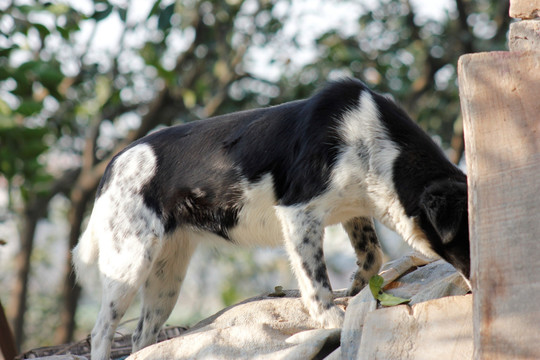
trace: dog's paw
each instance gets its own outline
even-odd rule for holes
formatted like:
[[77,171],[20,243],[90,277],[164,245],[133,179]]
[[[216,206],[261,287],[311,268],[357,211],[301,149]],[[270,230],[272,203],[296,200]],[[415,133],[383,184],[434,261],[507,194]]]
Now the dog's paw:
[[358,294],[366,285],[366,282],[362,280],[357,281],[355,280],[351,285],[347,292],[347,296],[354,296]]
[[334,305],[326,310],[318,314],[315,318],[323,328],[329,329],[336,328],[341,328],[344,320],[345,312],[338,307]]

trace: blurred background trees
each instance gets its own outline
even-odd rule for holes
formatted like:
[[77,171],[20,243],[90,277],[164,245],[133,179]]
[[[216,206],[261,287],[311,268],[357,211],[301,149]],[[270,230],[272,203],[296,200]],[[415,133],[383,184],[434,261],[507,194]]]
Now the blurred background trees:
[[[186,122],[218,114],[307,97],[325,81],[345,76],[356,76],[378,91],[390,94],[427,130],[438,138],[454,162],[461,160],[463,146],[456,76],[457,58],[464,53],[504,49],[508,24],[508,2],[491,0],[445,0],[430,2],[406,0],[365,1],[203,0],[46,1],[0,1],[0,235],[8,244],[0,248],[0,297],[7,308],[18,345],[25,348],[71,341],[81,292],[71,272],[69,251],[77,242],[101,175],[112,156],[132,141],[161,126]],[[235,302],[240,295],[261,293],[262,289],[239,291],[236,283],[227,280],[222,292],[223,303]],[[284,266],[265,263],[271,256],[261,255],[264,259],[243,261],[249,275],[261,266],[273,271]],[[35,241],[48,225],[50,233],[38,248]],[[43,276],[55,278],[59,281],[43,282]]]

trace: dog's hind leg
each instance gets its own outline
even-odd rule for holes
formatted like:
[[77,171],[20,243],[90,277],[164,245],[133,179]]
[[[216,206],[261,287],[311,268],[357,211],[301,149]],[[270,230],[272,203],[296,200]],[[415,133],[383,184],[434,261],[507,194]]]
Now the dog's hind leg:
[[133,343],[133,353],[147,346],[155,343],[160,329],[167,319],[175,306],[184,277],[191,257],[196,247],[186,234],[181,233],[177,233],[172,236],[166,236],[160,253],[157,257],[147,278],[142,288],[143,303],[142,310],[137,327],[132,337]]
[[356,217],[343,224],[343,226],[347,233],[356,255],[358,268],[354,276],[349,292],[350,296],[356,295],[369,281],[372,276],[377,274],[382,264],[382,253],[378,239],[374,229],[374,224],[372,218],[362,217]]
[[113,236],[109,239],[100,239],[99,267],[101,272],[102,290],[102,304],[92,333],[91,348],[92,352],[91,357],[98,360],[109,359],[111,346],[115,332],[119,322],[127,310],[138,290],[148,276],[155,256],[155,252],[159,251],[161,240],[152,235],[138,237],[135,239],[128,235],[120,241],[118,237]]
[[140,205],[136,198],[125,197],[124,201],[111,201],[114,206],[110,206],[111,202],[101,201],[95,207],[95,213],[103,215],[94,223],[99,225],[93,233],[98,237],[99,245],[98,266],[100,271],[102,286],[102,303],[95,325],[92,331],[91,356],[93,360],[109,359],[111,346],[118,324],[141,286],[148,277],[153,264],[162,247],[163,239],[163,228],[160,221],[153,212]]
[[102,278],[103,292],[101,307],[94,327],[91,336],[91,354],[92,359],[104,360],[108,360],[110,356],[111,347],[115,332],[119,322],[132,301],[137,291],[136,285],[129,284],[109,278]]

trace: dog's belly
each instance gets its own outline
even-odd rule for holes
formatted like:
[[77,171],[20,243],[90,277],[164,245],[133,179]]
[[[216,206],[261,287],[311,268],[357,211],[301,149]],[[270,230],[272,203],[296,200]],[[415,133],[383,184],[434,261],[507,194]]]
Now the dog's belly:
[[246,180],[242,181],[243,193],[239,205],[236,223],[233,227],[227,229],[227,238],[223,237],[213,232],[208,231],[203,228],[198,228],[195,224],[181,228],[177,231],[184,234],[196,243],[203,242],[209,242],[215,245],[222,245],[226,243],[243,246],[272,247],[283,246],[283,234],[280,222],[276,214],[275,207],[277,203],[274,190],[272,175],[268,174],[256,183],[250,183]]
[[274,193],[274,186],[272,176],[268,174],[256,183],[245,184],[246,188],[243,196],[242,207],[238,215],[238,222],[229,232],[229,237],[234,243],[245,246],[278,246],[282,245],[282,229],[274,207],[277,202]]
[[229,235],[231,241],[238,245],[247,246],[263,246],[274,247],[283,245],[283,235],[280,222],[275,213],[273,206],[263,207],[258,204],[255,206],[247,206],[241,213],[237,226],[230,230]]
[[[190,237],[197,241],[205,241],[218,242],[228,241],[234,244],[244,246],[260,246],[275,247],[283,245],[283,231],[281,222],[278,217],[276,211],[277,200],[275,196],[273,179],[271,174],[266,174],[258,182],[250,183],[246,180],[242,181],[243,193],[235,226],[227,230],[228,240],[214,233],[190,227]],[[323,227],[344,222],[354,217],[361,216],[370,216],[365,199],[347,187],[345,190],[329,188],[325,193],[309,202],[296,205],[308,208],[313,212],[320,215],[324,220]]]

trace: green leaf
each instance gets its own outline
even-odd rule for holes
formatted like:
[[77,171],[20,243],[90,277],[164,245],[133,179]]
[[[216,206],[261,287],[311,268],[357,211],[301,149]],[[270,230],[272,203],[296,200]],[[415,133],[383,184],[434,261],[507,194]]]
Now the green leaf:
[[48,133],[48,128],[30,128],[16,125],[10,127],[8,126],[0,128],[0,172],[9,180],[18,175],[24,177],[24,186],[21,186],[21,192],[26,190],[26,193],[21,193],[24,199],[27,199],[26,195],[37,186],[42,184],[50,178],[38,158],[42,154],[49,148],[43,140],[44,136]]
[[96,92],[96,97],[98,102],[100,106],[103,106],[111,96],[112,86],[111,81],[105,76],[99,76],[96,80],[95,90]]
[[50,90],[56,89],[61,82],[64,78],[64,76],[60,69],[52,64],[42,64],[36,71],[37,75],[39,76],[39,80],[44,86]]
[[372,294],[374,298],[380,302],[384,306],[395,306],[401,304],[407,303],[411,301],[411,299],[406,299],[394,296],[383,292],[382,287],[384,282],[384,278],[379,275],[374,275],[369,282],[369,287]]
[[69,30],[64,27],[58,26],[57,24],[56,29],[60,34],[62,38],[68,40],[70,35],[70,34]]
[[412,300],[398,297],[383,292],[379,295],[379,299],[378,299],[383,306],[394,306],[408,303]]
[[34,26],[38,31],[42,39],[49,35],[50,34],[50,30],[44,25],[43,24],[35,23]]
[[159,0],[155,2],[152,8],[149,13],[148,17],[146,18],[148,19],[152,16],[158,14],[160,12],[161,8],[160,9],[161,0]]
[[90,17],[97,21],[98,22],[108,17],[111,13],[113,9],[113,6],[109,4],[107,4],[106,8],[103,10],[99,10],[95,11],[93,15]]
[[47,10],[57,16],[59,16],[68,13],[70,9],[69,5],[59,2],[60,3],[55,3],[47,7]]
[[35,101],[31,100],[25,100],[20,104],[16,111],[17,112],[25,116],[29,116],[37,113],[40,112],[44,105],[40,102]]
[[383,291],[382,290],[382,286],[384,282],[384,278],[382,276],[378,275],[373,275],[369,281],[369,287],[374,298],[378,300],[378,294]]
[[117,8],[118,13],[120,18],[122,21],[122,22],[126,23],[127,19],[127,8]]
[[18,46],[14,45],[12,46],[7,47],[3,48],[0,48],[0,57],[8,57],[10,55],[11,51],[18,48]]
[[11,115],[11,109],[7,103],[1,99],[0,100],[0,115],[4,115],[7,116]]
[[186,107],[186,108],[191,109],[195,106],[197,101],[197,97],[194,91],[188,89],[184,89],[184,91],[182,93],[183,100]]
[[39,61],[31,60],[20,65],[17,70],[19,72],[24,73],[30,70],[34,70],[36,68],[40,65],[40,63]]
[[175,11],[175,2],[173,2],[173,3],[169,5],[164,9],[160,13],[158,19],[158,28],[163,31],[171,27],[171,18]]

